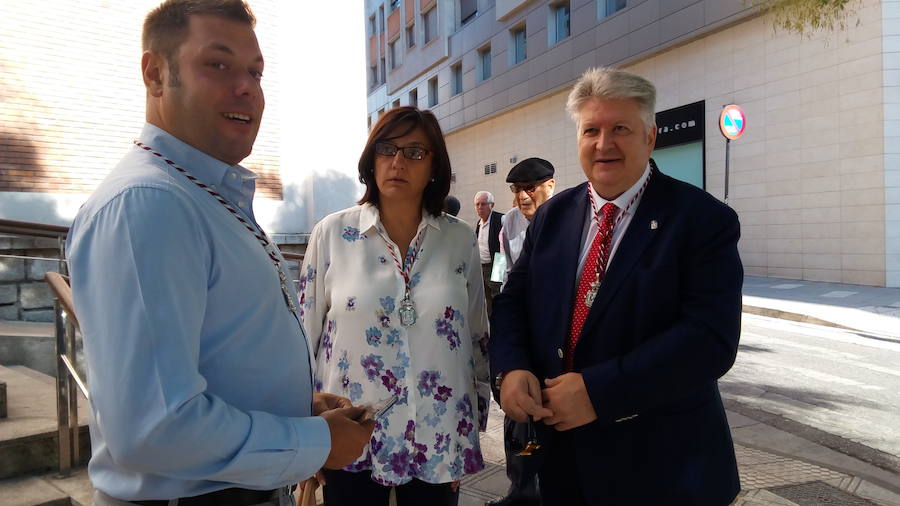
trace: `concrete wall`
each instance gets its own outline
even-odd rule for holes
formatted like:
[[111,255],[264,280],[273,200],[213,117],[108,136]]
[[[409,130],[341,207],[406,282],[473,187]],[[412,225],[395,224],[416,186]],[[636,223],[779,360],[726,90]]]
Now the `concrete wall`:
[[[894,107],[888,103],[900,87],[882,87],[885,79],[899,82],[884,62],[897,63],[894,54],[882,53],[882,4],[876,0],[865,0],[857,25],[853,17],[846,32],[816,35],[809,39],[774,31],[758,16],[654,55],[624,67],[651,79],[659,89],[658,111],[706,99],[706,164],[707,190],[720,199],[724,193],[724,141],[718,131],[717,120],[721,105],[734,102],[744,107],[749,119],[746,136],[732,144],[729,202],[740,215],[742,226],[741,253],[747,274],[885,286],[887,265],[896,266],[897,231],[896,210],[896,182],[897,155],[885,152],[900,146],[900,140],[886,136],[894,126]],[[494,192],[498,210],[508,210],[512,198],[504,181],[513,157],[543,156],[556,165],[559,190],[585,181],[577,162],[575,129],[564,110],[565,89],[485,121],[453,131],[446,137],[457,179],[451,191],[464,203],[460,218],[475,223],[471,199],[478,189]],[[483,175],[483,165],[497,162],[497,174]],[[895,13],[896,1],[885,12]],[[896,38],[884,37],[887,44]]]
[[[45,322],[54,322],[54,298],[52,292],[43,278],[47,271],[59,272],[59,262],[51,260],[41,260],[37,258],[59,258],[59,245],[55,239],[40,239],[0,237],[0,254],[9,256],[0,258],[0,320],[15,320]],[[30,258],[11,258],[11,256],[26,257]]]

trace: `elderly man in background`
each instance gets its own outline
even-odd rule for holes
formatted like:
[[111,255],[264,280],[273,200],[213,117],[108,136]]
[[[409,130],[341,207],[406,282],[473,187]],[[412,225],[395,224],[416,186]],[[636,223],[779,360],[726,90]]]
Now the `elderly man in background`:
[[724,506],[732,502],[740,488],[734,449],[717,382],[734,364],[739,341],[743,271],[737,247],[741,229],[735,212],[703,190],[663,174],[650,157],[656,138],[654,85],[642,77],[615,68],[589,69],[575,84],[566,104],[577,126],[579,160],[588,181],[558,194],[539,209],[527,232],[521,254],[495,304],[490,345],[491,365],[503,410],[516,421],[541,420],[536,429],[543,460],[539,474],[544,506],[681,504],[685,505]]
[[492,194],[486,191],[478,191],[474,197],[474,206],[479,220],[475,227],[475,231],[482,269],[488,315],[492,313],[492,300],[500,291],[500,282],[490,281],[495,255],[499,253],[500,249],[499,235],[503,214],[492,210],[494,206],[494,198]]
[[[549,161],[539,158],[528,158],[515,165],[510,171],[506,179],[514,196],[514,207],[501,218],[503,225],[500,232],[501,250],[506,259],[506,269],[504,273],[504,285],[506,275],[520,255],[527,228],[539,207],[552,197],[555,188],[554,167]],[[528,456],[517,455],[528,439],[528,425],[516,422],[505,415],[504,422],[504,446],[506,461],[506,471],[511,484],[506,496],[486,503],[486,506],[530,506],[540,504],[539,487],[534,460]],[[499,401],[499,393],[495,391],[495,396]]]
[[545,202],[552,197],[555,189],[554,166],[548,161],[537,157],[524,160],[515,165],[510,171],[506,179],[514,196],[514,207],[503,216],[500,235],[501,249],[506,258],[506,268],[504,274],[503,281],[505,285],[506,275],[520,255],[527,228],[539,207]]

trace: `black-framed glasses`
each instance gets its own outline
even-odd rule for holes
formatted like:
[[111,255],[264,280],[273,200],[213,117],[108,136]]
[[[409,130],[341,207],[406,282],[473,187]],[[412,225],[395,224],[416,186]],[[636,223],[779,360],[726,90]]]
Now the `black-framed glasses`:
[[513,183],[509,186],[512,193],[516,194],[523,191],[527,193],[530,197],[534,193],[539,186],[543,184],[551,178],[547,178],[540,181],[535,182],[523,183]]
[[376,154],[380,155],[394,157],[398,151],[402,151],[405,159],[412,160],[422,160],[430,151],[424,148],[416,146],[407,146],[403,147],[385,142],[376,142],[374,147]]

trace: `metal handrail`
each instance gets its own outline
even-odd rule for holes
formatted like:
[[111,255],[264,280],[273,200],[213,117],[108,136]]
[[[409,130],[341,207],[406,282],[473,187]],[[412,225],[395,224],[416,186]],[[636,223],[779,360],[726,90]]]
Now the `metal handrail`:
[[28,236],[38,237],[61,238],[65,238],[69,231],[69,227],[42,223],[20,221],[4,219],[0,219],[0,233],[5,233]]
[[78,324],[70,286],[67,277],[55,272],[46,272],[45,279],[56,296],[55,307],[56,346],[57,370],[57,425],[59,445],[59,473],[65,477],[70,474],[72,468],[80,463],[80,437],[78,419],[78,400],[76,386],[89,402],[90,397],[85,383],[77,371],[77,363],[75,331]]
[[80,446],[78,418],[78,405],[76,385],[89,400],[88,392],[85,383],[77,373],[77,361],[75,353],[75,327],[77,323],[72,303],[71,292],[66,276],[67,268],[65,257],[65,240],[70,227],[39,223],[0,219],[0,233],[28,237],[56,238],[59,250],[59,259],[39,257],[24,257],[17,255],[0,255],[4,257],[22,258],[59,261],[59,273],[49,272],[44,276],[48,283],[56,294],[56,300],[54,305],[55,321],[57,374],[56,381],[57,407],[58,453],[59,473],[64,476],[69,475],[73,466],[80,462]]

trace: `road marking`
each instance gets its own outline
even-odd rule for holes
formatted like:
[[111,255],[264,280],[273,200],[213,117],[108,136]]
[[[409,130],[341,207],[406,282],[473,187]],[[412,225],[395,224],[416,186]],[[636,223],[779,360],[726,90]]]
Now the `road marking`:
[[842,298],[857,294],[860,292],[848,291],[831,291],[819,296],[821,297],[838,298]]

